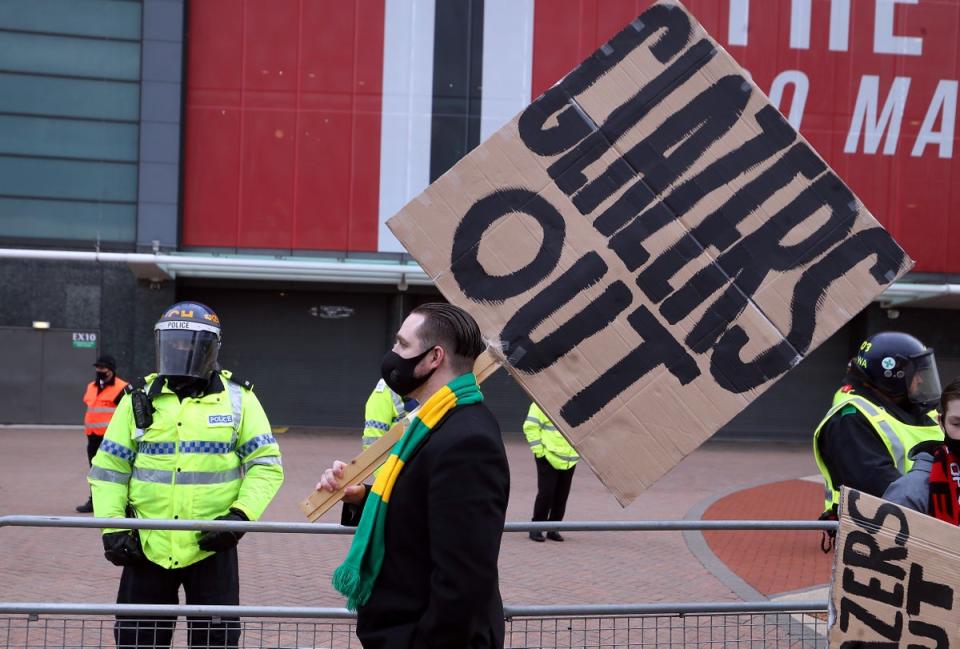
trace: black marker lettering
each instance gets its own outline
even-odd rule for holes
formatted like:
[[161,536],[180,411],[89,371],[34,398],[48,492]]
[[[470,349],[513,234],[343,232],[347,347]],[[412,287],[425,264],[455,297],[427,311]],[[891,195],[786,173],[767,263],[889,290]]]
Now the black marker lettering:
[[898,608],[902,606],[904,595],[904,589],[902,584],[895,584],[892,592],[883,590],[880,580],[872,576],[867,584],[856,581],[854,571],[848,567],[843,570],[842,585],[844,592],[853,595],[866,598]]
[[841,630],[848,631],[851,615],[885,638],[894,642],[892,644],[876,643],[870,646],[896,648],[903,631],[903,619],[901,611],[896,612],[894,624],[890,624],[882,621],[876,616],[855,602],[843,596],[840,601],[840,609],[839,622]]
[[949,638],[944,628],[918,620],[913,620],[908,622],[908,629],[911,634],[917,637],[931,639],[937,643],[932,648],[917,644],[912,643],[907,645],[907,649],[949,649]]
[[[649,49],[661,63],[665,63],[685,48],[690,38],[690,23],[686,13],[667,6],[653,6],[638,19],[625,28],[605,45],[525,109],[518,122],[519,135],[528,149],[541,156],[552,156],[567,150],[594,130],[594,126],[573,104],[572,99],[590,87],[631,52],[661,30],[665,30]],[[553,118],[557,121],[557,126],[545,128],[545,124]]]
[[[474,301],[498,303],[531,289],[553,271],[559,261],[565,236],[565,222],[557,209],[541,196],[527,189],[503,189],[495,192],[475,202],[463,217],[454,234],[451,257],[451,270],[464,295]],[[486,231],[501,218],[512,213],[524,213],[534,218],[543,230],[543,239],[536,257],[524,267],[507,275],[495,276],[488,274],[478,260],[479,245]]]
[[687,171],[713,143],[721,139],[740,118],[750,96],[751,87],[740,75],[729,75],[718,80],[669,117],[646,138],[634,146],[597,178],[592,181],[574,196],[573,202],[582,215],[590,214],[604,201],[636,175],[642,175],[644,184],[654,193],[661,193]]
[[906,570],[895,563],[907,559],[907,549],[902,546],[892,547],[881,549],[875,537],[869,533],[857,530],[851,530],[847,536],[842,555],[844,565],[850,568],[862,568],[901,580],[906,576]]
[[642,343],[605,373],[570,399],[561,409],[561,415],[573,426],[579,426],[591,418],[611,401],[654,368],[663,364],[683,386],[695,379],[701,373],[695,361],[650,312],[646,307],[642,305],[628,317],[628,321],[643,339]]
[[501,336],[508,362],[516,369],[525,373],[535,373],[546,369],[584,340],[608,326],[623,311],[629,307],[632,296],[626,285],[619,281],[612,283],[602,295],[540,342],[533,342],[530,337],[532,331],[564,305],[574,299],[583,291],[600,281],[607,271],[607,266],[596,252],[590,252],[524,305],[512,316],[503,329]]
[[[637,283],[650,300],[659,303],[672,291],[668,281],[689,261],[711,245],[721,252],[741,238],[737,226],[763,202],[799,175],[812,180],[826,169],[824,164],[806,144],[798,142],[756,178],[748,183],[673,246],[662,254],[640,274]],[[728,182],[791,143],[796,135],[778,112],[769,106],[757,113],[756,119],[763,132],[734,151],[719,159],[697,176],[681,185],[665,199],[666,208],[652,208],[621,231],[616,238],[634,239],[633,246],[668,223],[662,213],[683,214],[696,204],[707,193]],[[628,254],[625,249],[620,256],[627,262]],[[636,234],[629,233],[632,228],[637,228]]]
[[595,162],[621,137],[634,126],[676,88],[684,83],[711,60],[716,51],[711,43],[704,39],[689,48],[667,68],[630,98],[613,111],[605,123],[584,138],[548,168],[548,172],[561,190],[569,196],[585,184],[587,180],[584,174],[586,167]]
[[913,563],[910,568],[907,594],[907,613],[912,616],[916,616],[920,614],[921,603],[926,603],[945,610],[952,610],[954,590],[945,584],[924,580],[924,571],[923,566]]
[[[718,258],[716,262],[696,273],[687,284],[678,290],[661,305],[661,312],[672,325],[687,316],[707,298],[732,280],[734,284],[728,287],[717,303],[721,308],[710,308],[685,339],[687,344],[696,353],[705,353],[734,319],[740,314],[771,271],[786,271],[803,266],[842,240],[849,232],[855,221],[857,210],[854,197],[835,175],[828,172],[803,190],[786,206]],[[783,246],[780,242],[798,227],[824,207],[829,207],[830,216],[826,222],[808,235],[803,241],[789,246]]]
[[[750,340],[741,326],[733,326],[720,338],[711,357],[711,373],[721,387],[732,392],[745,392],[779,376],[792,367],[798,357],[809,349],[815,331],[817,314],[822,305],[825,293],[834,282],[863,260],[875,255],[876,260],[869,272],[879,286],[888,283],[903,266],[905,254],[882,228],[872,228],[857,233],[842,242],[821,259],[804,271],[794,288],[791,304],[791,328],[785,339],[748,362],[740,360],[740,352]],[[888,514],[901,517],[904,543],[908,526],[901,512],[891,504],[892,511]],[[851,512],[856,504],[851,493]]]

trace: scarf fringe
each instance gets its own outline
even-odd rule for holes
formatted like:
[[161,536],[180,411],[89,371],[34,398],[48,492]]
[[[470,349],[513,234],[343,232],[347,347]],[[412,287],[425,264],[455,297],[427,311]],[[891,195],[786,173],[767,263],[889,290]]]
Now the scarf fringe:
[[337,568],[334,572],[332,580],[332,584],[336,590],[348,598],[347,606],[349,610],[356,611],[357,607],[364,604],[369,598],[371,589],[362,587],[360,573],[357,568],[344,564]]

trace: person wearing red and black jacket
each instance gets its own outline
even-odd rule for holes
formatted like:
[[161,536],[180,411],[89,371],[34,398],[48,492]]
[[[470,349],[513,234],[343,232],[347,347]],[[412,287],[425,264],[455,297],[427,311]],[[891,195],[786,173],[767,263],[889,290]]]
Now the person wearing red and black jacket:
[[934,517],[954,525],[960,524],[960,496],[955,474],[960,474],[960,378],[956,378],[943,390],[940,401],[940,426],[943,432],[943,440],[926,442],[916,447],[913,453],[913,468],[908,473],[891,484],[883,495],[884,499]]
[[[84,428],[87,440],[88,467],[92,465],[92,461],[100,447],[106,430],[120,401],[124,394],[124,390],[128,383],[116,375],[116,361],[111,355],[101,355],[94,364],[96,378],[88,384],[83,398],[86,408],[84,419]],[[93,513],[92,498],[88,497],[87,501],[75,508],[78,513]]]

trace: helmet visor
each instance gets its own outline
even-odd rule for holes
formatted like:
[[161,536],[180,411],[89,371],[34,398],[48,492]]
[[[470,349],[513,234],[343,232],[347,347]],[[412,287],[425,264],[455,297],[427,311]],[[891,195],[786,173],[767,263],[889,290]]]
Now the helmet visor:
[[208,331],[185,329],[157,329],[155,335],[158,374],[169,376],[186,376],[206,379],[215,366],[219,347],[219,338],[215,333]]
[[909,401],[915,404],[933,408],[941,396],[941,385],[935,359],[931,350],[910,359],[913,370],[908,374],[908,395]]

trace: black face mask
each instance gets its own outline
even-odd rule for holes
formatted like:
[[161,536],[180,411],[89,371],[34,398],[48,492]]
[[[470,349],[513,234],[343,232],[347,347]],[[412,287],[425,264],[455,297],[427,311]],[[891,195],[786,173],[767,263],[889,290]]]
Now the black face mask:
[[176,394],[181,401],[185,398],[196,397],[204,393],[209,384],[209,380],[205,378],[200,378],[189,376],[166,376],[167,387]]
[[108,379],[108,372],[95,371],[95,373],[96,379],[102,383],[106,383]]
[[944,439],[946,445],[953,454],[960,456],[960,440],[953,439],[945,434]]
[[405,358],[389,350],[383,358],[381,365],[381,375],[389,388],[402,397],[406,397],[426,382],[434,372],[435,368],[422,377],[414,377],[415,366],[435,347],[431,347],[420,354],[411,358]]

